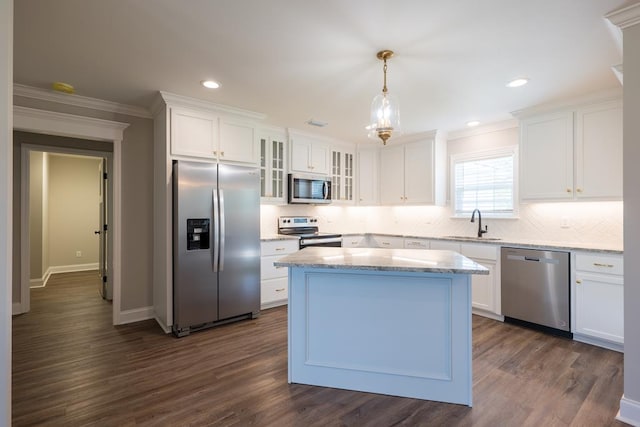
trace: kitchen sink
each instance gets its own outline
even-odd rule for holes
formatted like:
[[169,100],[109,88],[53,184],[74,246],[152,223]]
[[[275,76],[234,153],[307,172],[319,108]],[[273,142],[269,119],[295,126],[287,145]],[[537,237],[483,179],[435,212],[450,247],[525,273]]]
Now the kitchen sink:
[[444,237],[458,240],[477,241],[497,241],[501,240],[500,238],[486,237],[478,238],[480,237],[465,236],[453,235],[444,236]]

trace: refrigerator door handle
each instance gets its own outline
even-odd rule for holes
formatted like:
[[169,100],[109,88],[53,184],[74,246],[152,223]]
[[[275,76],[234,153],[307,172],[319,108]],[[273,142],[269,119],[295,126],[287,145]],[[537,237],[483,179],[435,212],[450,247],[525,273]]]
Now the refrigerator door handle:
[[212,195],[213,199],[213,210],[212,214],[213,220],[213,232],[211,233],[213,241],[213,249],[212,262],[213,272],[218,272],[219,268],[219,254],[220,250],[219,245],[219,203],[218,198],[217,189],[213,189]]
[[224,267],[225,240],[225,220],[224,197],[224,192],[221,188],[219,191],[219,221],[220,225],[219,240],[219,261],[218,265],[219,271],[223,271]]

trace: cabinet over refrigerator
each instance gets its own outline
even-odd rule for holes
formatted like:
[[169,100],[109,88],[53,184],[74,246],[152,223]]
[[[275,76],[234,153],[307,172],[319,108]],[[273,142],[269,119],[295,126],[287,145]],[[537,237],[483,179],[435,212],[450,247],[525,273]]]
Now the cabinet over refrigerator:
[[193,331],[240,319],[258,317],[260,304],[260,175],[258,169],[220,164],[179,161],[173,161],[173,265],[174,323],[172,327],[173,333],[179,337],[187,335]]

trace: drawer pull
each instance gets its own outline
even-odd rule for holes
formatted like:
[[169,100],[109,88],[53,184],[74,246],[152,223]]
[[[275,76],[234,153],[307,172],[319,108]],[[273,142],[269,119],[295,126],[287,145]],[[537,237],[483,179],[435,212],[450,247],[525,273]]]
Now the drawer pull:
[[285,268],[282,266],[277,266],[274,268],[278,269]]
[[595,263],[594,261],[593,265],[597,267],[601,267],[612,268],[615,266],[611,264]]
[[284,248],[275,248],[276,251],[283,251],[286,249]]
[[383,245],[390,245],[390,243],[388,242],[382,242]]
[[285,288],[278,288],[280,289],[275,289],[276,292],[281,292],[285,290]]

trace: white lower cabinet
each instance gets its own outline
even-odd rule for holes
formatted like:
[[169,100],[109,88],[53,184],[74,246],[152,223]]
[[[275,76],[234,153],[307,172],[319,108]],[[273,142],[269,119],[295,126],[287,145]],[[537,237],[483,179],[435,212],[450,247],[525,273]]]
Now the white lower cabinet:
[[624,341],[623,257],[618,255],[597,254],[576,252],[574,264],[575,268],[573,289],[575,294],[575,320],[574,337],[578,340],[619,350]]
[[342,247],[350,248],[357,247],[366,247],[366,237],[363,235],[343,235],[342,240]]
[[404,248],[407,249],[430,249],[430,242],[428,239],[420,238],[405,238],[404,241]]
[[404,237],[389,236],[377,235],[371,235],[371,246],[374,247],[389,249],[395,249],[404,248]]
[[499,246],[488,244],[459,243],[450,241],[432,240],[430,244],[430,249],[443,250],[449,250],[458,252],[485,267],[489,269],[489,275],[472,275],[472,305],[475,314],[482,315],[493,318],[501,318],[501,289],[499,259],[499,254],[500,250]]
[[276,241],[265,241],[261,242],[261,308],[264,309],[286,304],[288,297],[288,269],[285,267],[275,267],[273,263],[288,254],[298,251],[300,243],[296,240],[278,240]]

